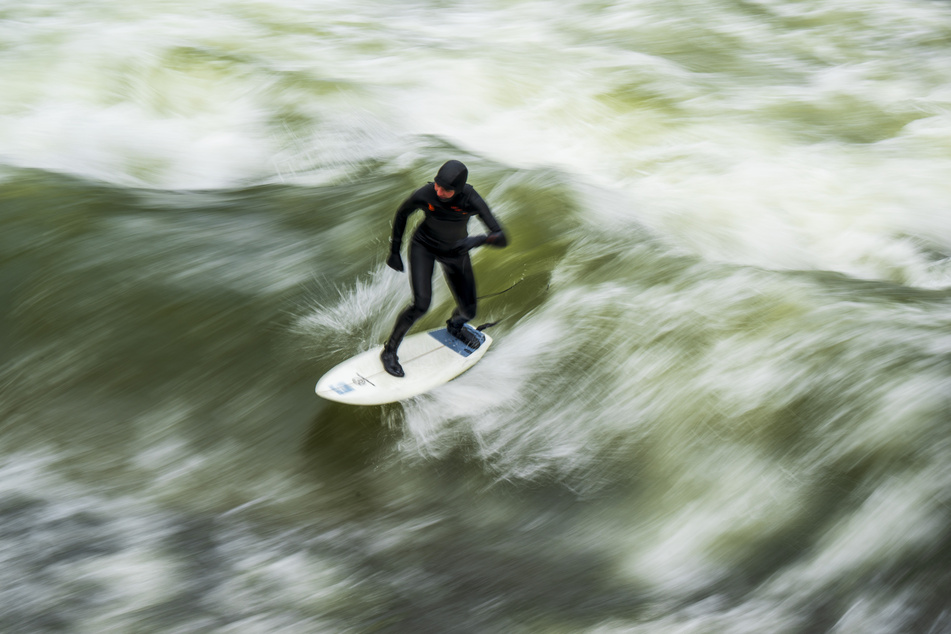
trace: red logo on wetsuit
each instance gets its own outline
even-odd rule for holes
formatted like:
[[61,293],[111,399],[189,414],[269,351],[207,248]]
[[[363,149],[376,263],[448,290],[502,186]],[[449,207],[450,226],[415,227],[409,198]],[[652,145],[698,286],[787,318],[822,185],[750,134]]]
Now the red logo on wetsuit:
[[[459,212],[464,214],[462,215],[468,215],[468,212],[465,212],[461,207],[455,206],[450,206],[449,208],[454,211]],[[429,211],[435,211],[435,206],[431,203],[427,203]]]

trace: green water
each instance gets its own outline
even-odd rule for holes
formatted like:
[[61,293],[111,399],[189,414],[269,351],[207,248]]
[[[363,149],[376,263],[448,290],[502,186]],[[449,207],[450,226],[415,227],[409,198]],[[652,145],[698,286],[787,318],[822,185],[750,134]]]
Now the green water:
[[[264,3],[223,0],[209,3],[52,3],[0,9],[0,623],[0,630],[23,632],[544,632],[548,633],[951,632],[951,459],[951,193],[947,176],[951,161],[951,8],[940,2],[567,2]],[[499,320],[488,355],[466,375],[423,397],[385,407],[353,408],[317,399],[313,383],[340,360],[381,343],[409,297],[407,278],[384,267],[392,218],[398,203],[450,157],[460,159],[512,239],[509,248],[476,251],[480,323]],[[440,325],[454,306],[446,286],[437,280],[433,308],[417,328]]]

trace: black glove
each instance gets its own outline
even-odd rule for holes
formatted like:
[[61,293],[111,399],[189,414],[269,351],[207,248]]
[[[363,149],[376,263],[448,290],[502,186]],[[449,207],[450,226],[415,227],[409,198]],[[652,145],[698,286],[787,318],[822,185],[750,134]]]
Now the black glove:
[[505,247],[508,243],[507,238],[502,230],[489,233],[486,240],[486,244],[497,247]]
[[469,251],[472,249],[482,245],[486,242],[488,236],[484,235],[479,235],[475,236],[469,236],[457,242],[454,246],[454,251],[460,255]]
[[399,250],[392,250],[387,260],[386,264],[391,268],[399,272],[404,271],[404,267]]

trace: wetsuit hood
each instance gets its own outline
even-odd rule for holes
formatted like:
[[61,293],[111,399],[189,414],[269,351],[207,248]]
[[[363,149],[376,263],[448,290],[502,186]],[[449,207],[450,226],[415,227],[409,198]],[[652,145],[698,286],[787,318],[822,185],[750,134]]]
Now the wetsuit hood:
[[449,160],[440,167],[434,180],[439,186],[449,190],[453,190],[457,194],[461,193],[467,182],[468,171],[466,166],[461,162],[457,160]]

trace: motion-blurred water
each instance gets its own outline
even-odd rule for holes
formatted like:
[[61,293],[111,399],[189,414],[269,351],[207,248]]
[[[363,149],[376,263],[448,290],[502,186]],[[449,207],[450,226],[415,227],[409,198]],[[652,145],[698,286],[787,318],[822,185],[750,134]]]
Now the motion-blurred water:
[[[209,0],[198,2],[51,1],[0,6],[0,630],[15,632],[337,632],[840,633],[951,632],[951,4],[934,0],[543,2]],[[377,408],[351,408],[319,400],[312,385],[333,364],[382,342],[409,295],[407,279],[383,266],[394,209],[447,158],[460,158],[511,237],[510,248],[476,252],[481,322],[498,320],[490,353],[467,375],[412,402]],[[444,322],[454,302],[442,282],[421,330]]]

